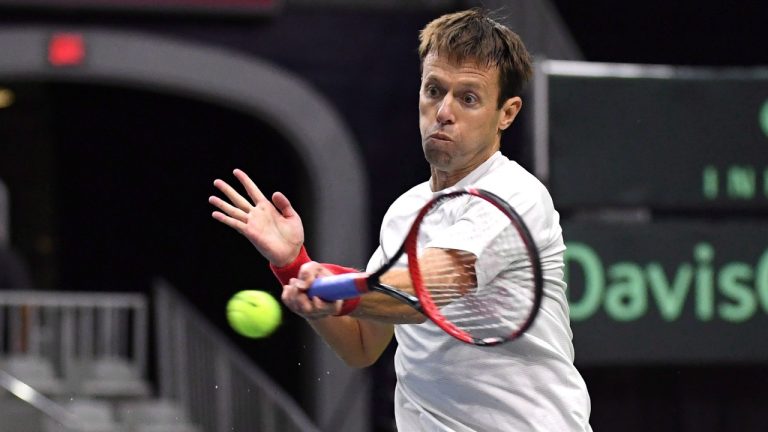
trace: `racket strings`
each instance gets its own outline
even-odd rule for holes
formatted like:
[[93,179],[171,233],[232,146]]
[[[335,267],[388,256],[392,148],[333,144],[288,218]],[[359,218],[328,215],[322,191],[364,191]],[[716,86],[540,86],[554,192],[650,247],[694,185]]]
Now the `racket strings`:
[[438,307],[444,306],[476,289],[477,285],[475,266],[476,257],[471,253],[464,251],[454,251],[449,257],[421,259],[420,264],[424,269],[422,275],[423,284]]
[[429,253],[419,257],[423,286],[445,319],[474,338],[481,339],[505,338],[521,329],[527,322],[535,301],[535,283],[527,248],[516,227],[507,215],[490,203],[478,197],[462,197],[451,203],[443,203],[441,212],[451,211],[446,205],[457,207],[460,213],[469,207],[474,213],[471,223],[458,232],[452,232],[453,240],[458,244],[465,244],[473,247],[477,254],[458,249],[449,254],[438,254],[435,259]]

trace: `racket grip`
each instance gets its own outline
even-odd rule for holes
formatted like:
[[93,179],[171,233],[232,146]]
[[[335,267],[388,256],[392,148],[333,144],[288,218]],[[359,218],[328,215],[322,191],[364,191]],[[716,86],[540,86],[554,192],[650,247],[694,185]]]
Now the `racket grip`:
[[364,273],[346,273],[344,274],[334,275],[315,279],[307,292],[308,297],[319,297],[324,300],[331,301],[356,297],[368,291],[367,282],[368,275]]

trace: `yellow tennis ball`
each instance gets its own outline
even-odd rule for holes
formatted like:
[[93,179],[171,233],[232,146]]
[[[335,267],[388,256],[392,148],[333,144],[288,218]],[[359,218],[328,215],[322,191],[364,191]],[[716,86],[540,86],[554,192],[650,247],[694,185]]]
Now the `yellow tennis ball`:
[[258,338],[265,337],[274,332],[281,322],[282,314],[281,306],[275,298],[267,292],[254,290],[245,290],[237,293],[227,302],[227,319],[231,327],[238,333],[244,336],[252,338]]

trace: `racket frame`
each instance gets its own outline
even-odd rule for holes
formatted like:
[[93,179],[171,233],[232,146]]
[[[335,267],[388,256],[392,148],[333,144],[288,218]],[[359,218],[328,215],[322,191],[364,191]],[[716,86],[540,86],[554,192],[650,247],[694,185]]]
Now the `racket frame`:
[[[505,201],[497,195],[485,190],[474,188],[464,188],[448,191],[435,197],[420,210],[410,229],[405,241],[398,252],[399,255],[404,250],[408,258],[408,269],[416,296],[420,302],[423,314],[446,332],[461,341],[481,346],[491,346],[517,339],[525,333],[533,323],[540,307],[543,295],[543,276],[538,249],[529,230],[520,215]],[[422,274],[419,264],[417,244],[420,224],[429,211],[444,200],[467,194],[475,196],[485,200],[495,206],[509,218],[524,243],[533,274],[534,294],[530,315],[517,330],[505,337],[496,337],[480,338],[474,337],[462,330],[444,317],[432,299],[430,293],[424,286]]]
[[[401,301],[423,314],[450,335],[461,341],[480,346],[493,346],[519,338],[529,329],[535,319],[541,304],[543,293],[543,277],[539,253],[532,236],[520,215],[505,201],[497,195],[482,189],[468,187],[449,190],[437,195],[421,208],[410,228],[404,241],[400,247],[384,265],[368,276],[363,273],[331,276],[324,278],[328,282],[334,278],[347,279],[347,296],[338,298],[346,298],[372,291],[380,292]],[[420,224],[429,211],[443,201],[462,195],[470,195],[483,199],[493,205],[507,216],[524,243],[533,276],[533,297],[530,314],[519,328],[510,335],[481,338],[474,337],[445,318],[442,314],[425,287],[419,262],[417,245]],[[394,266],[403,254],[408,258],[408,269],[415,295],[405,292],[386,284],[381,283],[380,278]],[[354,284],[353,288],[348,284]]]

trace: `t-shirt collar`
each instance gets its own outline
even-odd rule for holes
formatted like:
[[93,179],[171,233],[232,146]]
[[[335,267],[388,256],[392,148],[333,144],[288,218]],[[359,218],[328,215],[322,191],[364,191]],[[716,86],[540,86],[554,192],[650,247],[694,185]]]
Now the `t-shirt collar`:
[[435,194],[444,192],[447,190],[471,186],[488,173],[497,163],[502,162],[503,156],[500,151],[497,151],[485,161],[454,185],[453,187],[432,193]]

